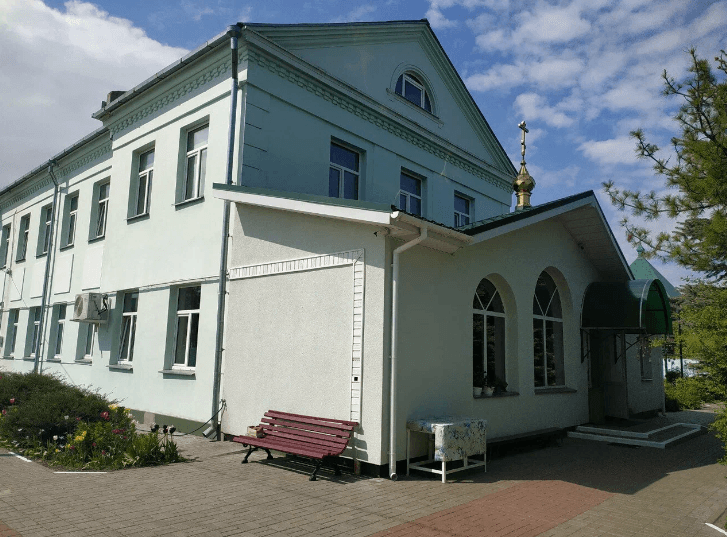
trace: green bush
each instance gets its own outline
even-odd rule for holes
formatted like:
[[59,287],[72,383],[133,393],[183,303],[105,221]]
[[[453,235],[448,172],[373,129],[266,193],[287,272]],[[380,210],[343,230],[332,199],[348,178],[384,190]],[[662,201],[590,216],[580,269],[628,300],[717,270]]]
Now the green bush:
[[722,409],[716,414],[716,418],[710,427],[715,432],[717,437],[722,441],[726,455],[720,459],[720,463],[727,465],[727,405],[723,405]]
[[702,377],[686,377],[682,378],[677,378],[673,383],[665,380],[665,385],[666,411],[672,411],[701,408],[702,404],[714,401],[714,396],[710,391],[704,378]]
[[59,378],[47,375],[8,373],[0,373],[0,440],[9,447],[27,456],[41,458],[49,464],[81,469],[116,469],[131,466],[144,466],[183,461],[172,438],[174,430],[165,428],[161,436],[156,430],[143,434],[137,433],[133,419],[126,409],[92,391],[64,384]]

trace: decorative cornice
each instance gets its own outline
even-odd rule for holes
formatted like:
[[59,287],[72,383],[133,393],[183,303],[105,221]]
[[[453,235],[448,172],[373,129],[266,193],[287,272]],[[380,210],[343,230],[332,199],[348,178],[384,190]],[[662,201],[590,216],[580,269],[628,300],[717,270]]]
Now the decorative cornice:
[[271,275],[322,269],[345,265],[355,263],[363,254],[363,250],[353,250],[285,261],[272,262],[246,266],[241,267],[231,268],[229,272],[229,279],[232,280],[252,278]]
[[511,189],[511,182],[496,177],[485,169],[455,154],[443,146],[411,130],[390,118],[386,115],[344,94],[331,89],[319,81],[302,73],[293,71],[290,67],[271,57],[254,50],[249,50],[249,61],[259,66],[349,112],[453,165],[509,193]]
[[[217,62],[212,66],[200,73],[193,79],[189,80],[178,86],[164,93],[141,108],[134,113],[129,115],[122,115],[118,122],[109,124],[109,129],[113,137],[119,132],[141,121],[150,115],[160,110],[168,107],[185,96],[199,88],[224,75],[230,70],[230,61],[227,56],[226,58]],[[238,63],[242,63],[245,57],[241,54]]]
[[[105,155],[111,153],[111,142],[110,140],[94,150],[85,155],[70,162],[70,163],[55,170],[56,176],[67,178],[75,171],[89,164],[98,160]],[[38,181],[11,197],[0,203],[0,213],[3,213],[7,208],[17,204],[29,197],[46,188],[50,188],[52,184],[50,177],[46,176],[45,178]]]

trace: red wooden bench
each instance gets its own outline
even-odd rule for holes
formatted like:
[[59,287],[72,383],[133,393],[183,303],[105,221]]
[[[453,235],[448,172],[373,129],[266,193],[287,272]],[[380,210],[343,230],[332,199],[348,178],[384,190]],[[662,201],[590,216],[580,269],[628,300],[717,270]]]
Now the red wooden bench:
[[317,460],[315,468],[310,477],[310,481],[314,481],[323,461],[327,461],[332,463],[335,475],[341,475],[335,458],[343,452],[352,436],[354,428],[359,424],[355,422],[302,415],[270,410],[262,418],[260,426],[263,432],[264,436],[260,438],[251,436],[236,436],[232,440],[250,447],[242,463],[247,463],[251,453],[259,449],[266,451],[269,459],[273,458],[269,450],[274,450]]

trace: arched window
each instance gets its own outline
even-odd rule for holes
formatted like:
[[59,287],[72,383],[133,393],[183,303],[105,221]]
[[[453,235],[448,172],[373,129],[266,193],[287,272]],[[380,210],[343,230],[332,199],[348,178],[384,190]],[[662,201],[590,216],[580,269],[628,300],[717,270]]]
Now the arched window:
[[502,382],[497,383],[503,385],[505,381],[505,314],[503,304],[499,293],[493,284],[487,279],[483,279],[479,284],[473,299],[473,386],[481,386],[485,377],[488,377],[489,385],[494,386],[496,379]]
[[563,324],[560,298],[556,284],[549,274],[542,272],[538,278],[533,299],[534,372],[534,387],[565,386],[564,372]]
[[431,99],[429,93],[426,89],[420,77],[409,71],[399,76],[395,88],[395,93],[401,96],[417,106],[425,110],[430,113],[432,113]]

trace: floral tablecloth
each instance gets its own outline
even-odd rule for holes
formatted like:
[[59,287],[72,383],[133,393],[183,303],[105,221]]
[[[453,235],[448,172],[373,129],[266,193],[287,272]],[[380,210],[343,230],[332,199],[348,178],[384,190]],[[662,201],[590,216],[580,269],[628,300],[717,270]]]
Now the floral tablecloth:
[[450,461],[461,460],[468,456],[485,453],[486,447],[486,438],[487,420],[464,417],[455,417],[447,416],[442,417],[407,420],[407,429],[413,431],[434,434],[434,461]]

